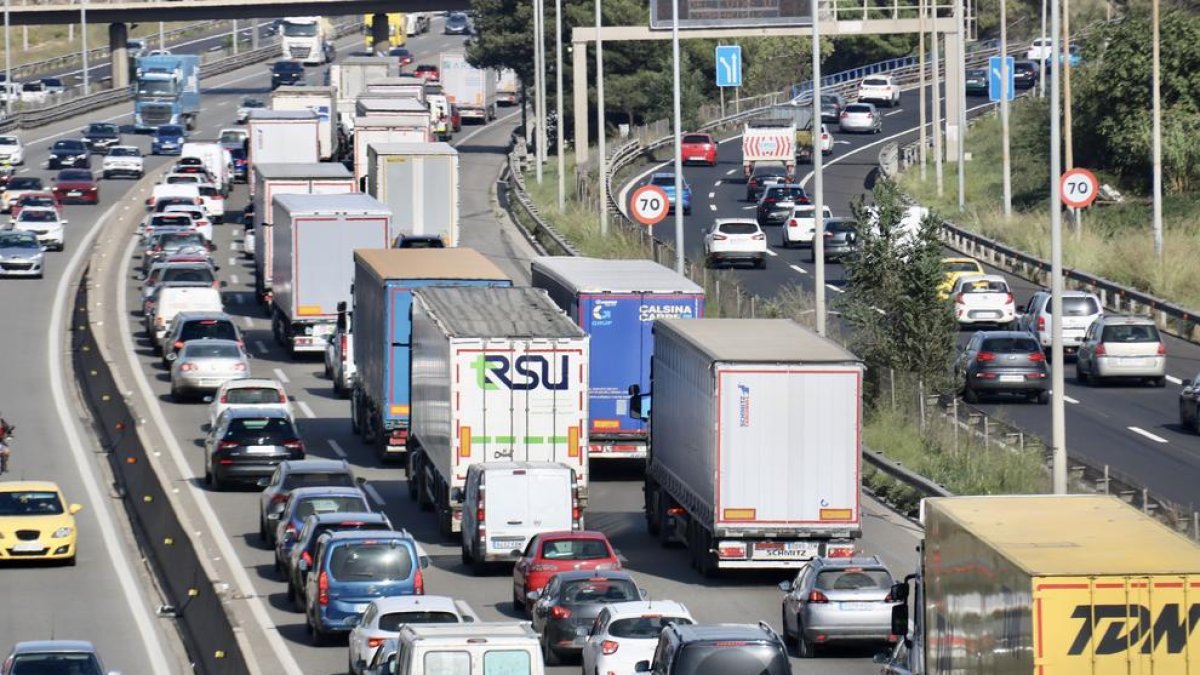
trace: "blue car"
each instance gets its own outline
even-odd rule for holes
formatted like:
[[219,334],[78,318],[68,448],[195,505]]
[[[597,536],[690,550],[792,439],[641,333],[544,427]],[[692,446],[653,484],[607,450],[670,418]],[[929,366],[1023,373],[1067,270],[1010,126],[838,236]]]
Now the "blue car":
[[424,594],[423,568],[427,563],[422,561],[415,540],[406,532],[342,531],[324,536],[319,540],[311,571],[305,561],[300,562],[301,572],[307,572],[305,587],[305,610],[307,627],[314,646],[323,646],[336,634],[346,634],[353,629],[370,602],[376,598]]
[[282,569],[287,563],[293,546],[306,518],[311,515],[346,512],[370,512],[374,510],[363,492],[357,487],[338,487],[322,486],[298,488],[291,490],[278,517],[274,539],[275,547],[276,570]]
[[245,149],[241,148],[235,148],[230,150],[230,154],[233,164],[233,175],[235,182],[248,183],[248,158]]
[[187,138],[185,126],[172,124],[159,126],[154,132],[151,145],[152,155],[181,155],[183,145]]
[[[663,172],[665,173],[656,173],[651,176],[650,184],[657,186],[664,190],[668,198],[670,206],[669,212],[673,212],[676,205],[675,186],[675,173]],[[684,214],[690,215],[691,211],[691,204],[692,192],[685,178],[682,182],[683,193],[682,198],[682,206]]]

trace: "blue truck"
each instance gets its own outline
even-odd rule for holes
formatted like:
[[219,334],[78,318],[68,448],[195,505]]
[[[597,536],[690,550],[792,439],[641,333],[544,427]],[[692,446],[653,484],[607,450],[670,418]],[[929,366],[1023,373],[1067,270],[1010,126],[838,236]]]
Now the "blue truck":
[[349,338],[352,342],[356,374],[351,393],[351,418],[353,431],[375,448],[380,461],[406,461],[410,424],[411,307],[414,290],[432,286],[513,286],[512,280],[493,263],[475,250],[460,247],[439,249],[359,249],[354,252],[355,265],[352,292],[352,321]]
[[650,260],[613,260],[576,257],[539,257],[532,260],[532,285],[547,291],[552,299],[591,337],[591,350],[589,390],[589,457],[596,459],[646,459],[648,434],[645,422],[631,418],[628,413],[628,389],[636,383],[644,393],[649,391],[649,375],[653,344],[652,326],[655,319],[672,318],[686,319],[703,317],[705,298],[704,289],[681,275]]
[[189,130],[194,129],[201,106],[200,79],[200,60],[198,55],[179,54],[147,56],[137,60],[134,107],[134,125],[140,131],[154,130],[163,125],[180,125]]

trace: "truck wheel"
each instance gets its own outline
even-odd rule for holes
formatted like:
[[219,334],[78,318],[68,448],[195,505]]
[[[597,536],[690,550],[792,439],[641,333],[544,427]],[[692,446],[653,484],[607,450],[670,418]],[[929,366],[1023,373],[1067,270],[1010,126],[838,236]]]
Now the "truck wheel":
[[415,453],[410,450],[408,454],[407,469],[407,488],[410,499],[413,501],[418,501],[418,486],[416,481],[416,477],[418,470],[416,463]]
[[698,528],[699,533],[698,540],[698,570],[705,578],[712,578],[716,576],[717,570],[715,555],[711,550],[712,546],[711,538],[708,532]]
[[662,547],[667,548],[674,547],[674,542],[670,539],[674,528],[669,527],[671,517],[667,514],[671,500],[661,494],[657,500],[657,508],[659,524],[658,533],[659,542]]
[[452,523],[453,521],[453,511],[448,505],[438,508],[438,515],[439,531],[444,539],[453,539],[454,535]]
[[661,522],[658,518],[659,514],[657,509],[656,502],[657,488],[651,483],[647,483],[644,488],[644,513],[646,520],[648,533],[653,536],[658,535],[661,527]]
[[416,480],[417,498],[417,504],[421,511],[432,511],[434,507],[434,503],[429,499],[426,473],[422,466],[415,467],[416,471],[415,477],[411,480]]
[[351,409],[350,420],[353,433],[357,435],[361,434],[360,414],[361,406],[359,402],[359,394],[355,390],[350,397],[350,405]]

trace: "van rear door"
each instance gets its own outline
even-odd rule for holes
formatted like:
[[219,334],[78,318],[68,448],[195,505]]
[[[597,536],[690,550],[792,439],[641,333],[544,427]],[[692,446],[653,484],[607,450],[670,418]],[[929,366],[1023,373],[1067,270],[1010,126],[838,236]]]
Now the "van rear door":
[[489,469],[485,473],[485,518],[488,550],[492,553],[523,549],[531,537],[538,532],[572,529],[572,484],[571,469],[565,467],[553,467]]

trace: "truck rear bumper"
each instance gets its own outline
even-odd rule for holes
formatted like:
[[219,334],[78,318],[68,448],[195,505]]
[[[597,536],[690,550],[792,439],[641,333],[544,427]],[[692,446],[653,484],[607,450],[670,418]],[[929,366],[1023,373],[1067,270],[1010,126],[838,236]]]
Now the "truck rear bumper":
[[630,460],[647,458],[647,446],[643,444],[637,444],[610,442],[594,443],[589,446],[589,457],[599,459],[611,459]]

